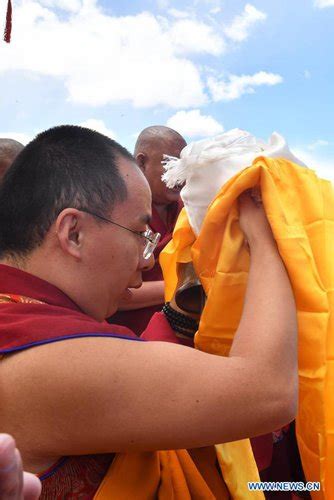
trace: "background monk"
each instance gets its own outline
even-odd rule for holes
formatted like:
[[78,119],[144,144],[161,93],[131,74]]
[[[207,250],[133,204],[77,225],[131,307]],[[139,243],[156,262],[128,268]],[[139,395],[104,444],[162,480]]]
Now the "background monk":
[[182,206],[180,195],[181,187],[170,189],[161,179],[164,170],[162,164],[164,153],[179,158],[182,149],[186,146],[186,142],[182,136],[174,130],[164,126],[152,126],[143,130],[138,137],[135,147],[134,155],[138,166],[140,167],[148,182],[152,193],[152,218],[150,222],[150,227],[161,234],[160,242],[154,252],[155,264],[152,269],[143,274],[143,284],[139,289],[132,292],[131,299],[122,301],[120,305],[120,310],[110,319],[111,323],[127,326],[138,335],[143,332],[153,314],[161,310],[164,300],[164,285],[162,272],[159,262],[160,253],[170,240],[179,213]]
[[[178,344],[140,341],[129,329],[103,321],[116,311],[128,288],[141,286],[141,273],[152,266],[153,236],[147,227],[151,213],[151,196],[147,181],[131,155],[122,146],[98,133],[78,127],[62,126],[41,133],[19,154],[0,187],[0,428],[14,436],[22,455],[25,469],[40,474],[43,483],[42,498],[92,498],[101,485],[111,462],[112,488],[117,481],[121,492],[135,484],[138,493],[124,498],[148,498],[146,487],[156,495],[184,473],[195,487],[197,497],[210,499],[214,496],[186,452],[182,452],[182,460],[163,461],[164,481],[160,477],[159,457],[165,457],[163,450],[175,455],[183,449],[202,447],[264,433],[291,421],[295,415],[297,399],[297,331],[295,305],[290,283],[264,212],[246,195],[240,199],[240,224],[250,246],[250,271],[242,316],[228,358],[211,355]],[[163,313],[155,313],[147,328],[170,330],[174,320]],[[146,465],[150,459],[154,483],[147,484],[149,477]],[[145,474],[134,475],[134,463],[144,466]],[[176,467],[177,474],[168,482]],[[198,488],[207,492],[201,497]]]
[[1,138],[0,141],[0,181],[5,173],[12,163],[16,157],[24,147],[22,144],[15,140],[6,138]]

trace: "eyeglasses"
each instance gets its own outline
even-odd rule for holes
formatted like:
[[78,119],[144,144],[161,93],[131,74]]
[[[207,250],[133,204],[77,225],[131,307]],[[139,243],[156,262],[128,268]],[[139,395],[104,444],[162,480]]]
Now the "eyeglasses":
[[155,233],[150,229],[148,228],[144,231],[137,231],[133,230],[111,220],[89,210],[80,208],[78,210],[86,213],[95,217],[124,229],[133,233],[141,237],[142,238],[146,239],[145,248],[144,246],[143,256],[145,260],[148,260],[152,255],[161,237],[161,233]]

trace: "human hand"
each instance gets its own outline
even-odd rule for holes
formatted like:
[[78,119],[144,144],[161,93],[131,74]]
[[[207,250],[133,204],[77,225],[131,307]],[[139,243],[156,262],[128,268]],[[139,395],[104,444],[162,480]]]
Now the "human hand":
[[41,493],[41,484],[38,478],[34,475],[23,471],[21,456],[19,452],[16,448],[14,439],[10,435],[4,434],[0,434],[0,500],[37,500]]
[[239,207],[239,223],[241,228],[250,247],[251,248],[258,243],[262,245],[268,243],[273,244],[274,242],[273,234],[263,207],[261,196],[261,194],[258,188],[253,188],[252,190],[248,190],[241,194],[238,199]]

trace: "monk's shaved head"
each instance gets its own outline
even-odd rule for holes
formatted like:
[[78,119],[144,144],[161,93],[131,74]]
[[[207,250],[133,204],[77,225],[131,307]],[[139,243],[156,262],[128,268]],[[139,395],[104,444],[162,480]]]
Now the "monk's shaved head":
[[4,175],[15,159],[19,153],[23,150],[24,146],[22,144],[15,140],[7,138],[1,138],[0,141],[0,181]]
[[152,147],[156,148],[161,147],[166,143],[174,142],[175,143],[180,143],[184,147],[186,146],[186,142],[182,136],[176,131],[168,127],[164,126],[151,126],[146,128],[140,133],[136,142],[134,154],[136,155],[140,152],[145,152],[149,151]]
[[167,205],[179,199],[179,191],[177,188],[173,189],[168,189],[161,179],[163,172],[162,161],[164,155],[179,157],[182,150],[187,144],[185,140],[177,131],[165,126],[151,126],[146,128],[139,134],[135,147],[134,155],[138,165],[142,170],[148,181],[152,192],[152,199],[154,204],[161,205]]

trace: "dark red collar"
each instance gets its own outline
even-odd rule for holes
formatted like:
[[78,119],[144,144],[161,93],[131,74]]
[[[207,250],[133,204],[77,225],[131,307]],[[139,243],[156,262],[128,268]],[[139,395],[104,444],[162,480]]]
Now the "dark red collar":
[[0,263],[0,293],[16,294],[39,300],[48,304],[67,308],[78,311],[82,310],[65,294],[61,290],[50,283],[22,270],[6,265]]
[[161,233],[163,239],[165,235],[171,233],[173,230],[179,213],[183,207],[181,198],[180,201],[174,202],[167,206],[167,222],[165,223],[161,218],[154,204],[152,204],[152,217],[150,225],[153,231]]
[[78,306],[66,295],[55,286],[30,274],[12,267],[0,264],[0,293],[7,295],[16,295],[36,300],[41,302],[33,303],[26,301],[5,301],[0,304],[0,355],[26,349],[31,347],[74,338],[85,337],[97,337],[106,336],[134,340],[138,340],[134,333],[124,327],[116,325],[109,325],[106,321],[100,322],[82,312]]

